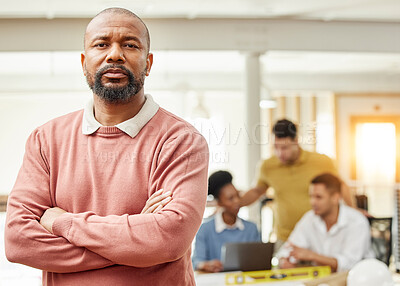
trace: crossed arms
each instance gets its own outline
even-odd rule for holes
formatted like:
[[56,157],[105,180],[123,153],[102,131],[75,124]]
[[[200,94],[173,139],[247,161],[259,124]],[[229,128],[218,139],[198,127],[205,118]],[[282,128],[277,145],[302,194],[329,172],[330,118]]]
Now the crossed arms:
[[[52,200],[50,194],[50,171],[41,133],[37,130],[28,139],[24,161],[8,203],[5,236],[6,255],[9,260],[51,272],[66,273],[98,269],[117,264],[138,267],[147,267],[179,259],[187,252],[201,222],[206,200],[208,152],[204,139],[199,134],[183,135],[173,138],[174,142],[163,149],[163,160],[159,160],[158,178],[162,178],[164,190],[172,192],[173,200],[163,207],[158,204],[169,195],[158,196],[158,201],[152,203],[149,199],[141,214],[132,214],[100,216],[93,212],[75,213],[53,208],[57,206]],[[204,156],[196,156],[202,152]]]

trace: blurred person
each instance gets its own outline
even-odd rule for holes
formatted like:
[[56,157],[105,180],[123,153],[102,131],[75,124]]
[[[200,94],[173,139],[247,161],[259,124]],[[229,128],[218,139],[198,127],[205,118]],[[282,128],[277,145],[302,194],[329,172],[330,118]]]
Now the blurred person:
[[87,26],[84,38],[84,52],[81,56],[82,68],[88,84],[93,93],[93,98],[84,109],[55,119],[34,130],[27,140],[23,163],[8,201],[5,240],[6,255],[9,261],[23,264],[43,270],[43,285],[195,285],[191,257],[191,243],[201,223],[207,196],[208,149],[204,138],[188,123],[158,106],[151,96],[144,93],[144,80],[150,73],[154,57],[150,51],[150,37],[146,26],[138,16],[128,10],[120,8],[109,8],[96,15]]
[[[316,176],[323,173],[328,173],[337,174],[333,161],[328,156],[313,152],[303,150],[299,145],[296,125],[287,119],[283,119],[276,122],[272,129],[274,144],[275,155],[263,161],[258,169],[257,181],[256,186],[245,193],[241,198],[241,205],[244,206],[250,205],[264,195],[269,187],[274,189],[273,203],[274,215],[274,226],[277,239],[275,246],[276,252],[288,238],[295,225],[304,214],[311,208],[309,198],[309,186],[312,179]],[[353,202],[348,188],[343,183],[343,198],[347,205],[353,206]]]
[[312,209],[306,213],[296,225],[288,240],[278,253],[281,268],[292,268],[303,263],[314,265],[330,266],[333,272],[350,270],[355,264],[365,258],[370,258],[374,256],[371,246],[371,239],[369,223],[366,217],[360,212],[341,203],[341,182],[336,176],[329,174],[322,174],[312,180],[310,188],[310,200]]
[[219,171],[212,174],[209,178],[209,194],[213,196],[217,202],[219,209],[212,219],[202,224],[196,236],[194,252],[193,258],[193,262],[195,269],[207,272],[218,272],[223,270],[223,265],[221,261],[221,249],[224,244],[230,242],[253,242],[260,241],[260,235],[255,224],[242,219],[237,216],[240,208],[240,199],[238,191],[232,183],[232,175],[226,171]]

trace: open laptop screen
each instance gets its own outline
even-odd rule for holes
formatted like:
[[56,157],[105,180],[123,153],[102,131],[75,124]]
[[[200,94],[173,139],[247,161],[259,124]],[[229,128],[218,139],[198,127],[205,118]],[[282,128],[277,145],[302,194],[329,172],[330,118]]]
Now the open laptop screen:
[[242,242],[240,243],[228,243],[223,246],[221,252],[221,256],[224,267],[224,271],[236,271],[234,270],[244,271],[271,270],[271,262],[273,254],[274,245],[273,243],[251,242]]

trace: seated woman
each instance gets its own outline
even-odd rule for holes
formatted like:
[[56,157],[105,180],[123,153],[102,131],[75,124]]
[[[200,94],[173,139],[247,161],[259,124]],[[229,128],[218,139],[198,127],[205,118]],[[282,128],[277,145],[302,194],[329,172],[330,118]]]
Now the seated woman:
[[239,218],[238,214],[240,207],[240,198],[238,192],[232,183],[232,176],[229,172],[223,171],[219,171],[212,174],[209,178],[209,188],[208,193],[214,196],[220,209],[210,220],[202,224],[197,234],[195,244],[193,259],[194,269],[209,272],[218,272],[223,270],[223,266],[221,260],[221,248],[225,243],[232,242],[249,242],[260,241],[260,235],[255,224]]

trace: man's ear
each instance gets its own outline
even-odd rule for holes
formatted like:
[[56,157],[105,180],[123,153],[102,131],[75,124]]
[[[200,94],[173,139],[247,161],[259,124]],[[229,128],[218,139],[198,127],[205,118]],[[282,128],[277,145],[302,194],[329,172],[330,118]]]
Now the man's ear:
[[153,62],[153,54],[151,53],[149,53],[147,57],[146,64],[146,76],[149,76]]
[[81,53],[81,63],[84,76],[86,76],[86,67],[85,54],[83,53]]
[[341,194],[337,192],[336,191],[333,195],[335,202],[340,203],[340,201],[342,198]]

